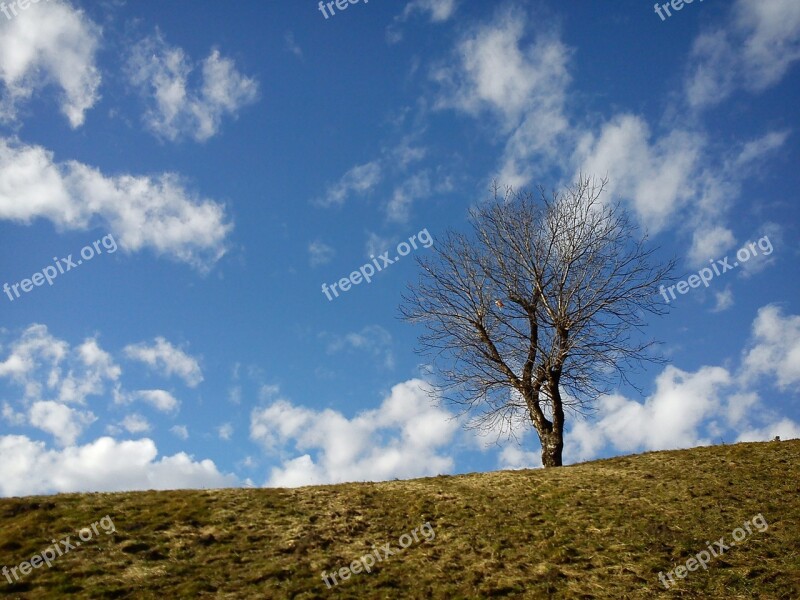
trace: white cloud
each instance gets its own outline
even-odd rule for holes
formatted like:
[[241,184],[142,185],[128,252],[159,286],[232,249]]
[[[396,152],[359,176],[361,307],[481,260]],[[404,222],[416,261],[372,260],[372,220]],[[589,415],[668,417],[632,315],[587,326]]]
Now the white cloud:
[[751,236],[742,244],[742,248],[746,248],[749,256],[745,261],[739,260],[742,278],[749,278],[774,265],[777,259],[774,253],[775,248],[784,248],[784,228],[776,223],[766,222],[759,225],[757,235]]
[[749,142],[745,143],[734,163],[736,168],[740,168],[744,166],[748,166],[752,163],[760,160],[766,155],[784,146],[791,132],[785,131],[772,131],[760,137]]
[[691,73],[687,75],[685,84],[687,101],[691,107],[698,107],[715,104],[721,101],[731,93],[734,87],[735,65],[736,60],[733,49],[724,31],[718,30],[711,32],[704,32],[695,39],[689,59],[689,69]]
[[733,306],[734,302],[733,294],[730,287],[726,287],[722,292],[715,292],[715,306],[713,307],[712,312],[722,312]]
[[694,42],[685,83],[686,96],[690,106],[700,108],[716,105],[724,100],[739,87],[757,93],[779,82],[800,58],[800,5],[794,0],[737,0],[731,9],[730,18],[721,28],[701,33]]
[[561,151],[560,138],[567,133],[568,123],[564,111],[567,87],[570,81],[568,66],[570,52],[556,34],[542,30],[529,45],[523,44],[529,19],[521,9],[502,10],[491,23],[474,29],[462,38],[452,54],[456,67],[446,66],[434,70],[432,77],[443,87],[436,108],[453,108],[477,117],[487,110],[496,116],[504,132],[509,134],[498,175],[500,183],[519,187],[527,184],[535,174],[532,163],[555,161]]
[[233,434],[234,429],[232,423],[225,423],[217,428],[218,438],[224,441],[229,441]]
[[641,223],[654,233],[666,227],[671,216],[696,196],[694,181],[697,175],[697,165],[704,146],[704,141],[699,135],[675,130],[657,140],[652,141],[648,125],[639,117],[628,114],[617,116],[603,126],[599,136],[589,133],[585,134],[579,142],[574,158],[577,165],[575,179],[579,172],[609,177],[608,197],[618,195],[630,201]]
[[412,0],[405,7],[402,13],[395,17],[392,24],[387,27],[387,40],[389,44],[394,44],[400,42],[403,38],[403,34],[401,28],[401,24],[409,20],[416,12],[427,16],[432,23],[443,23],[450,19],[455,13],[458,5],[458,0]]
[[14,410],[14,409],[8,402],[3,403],[2,414],[4,420],[11,425],[19,427],[23,426],[27,423],[27,418],[25,414]]
[[639,116],[620,113],[604,124],[598,133],[588,132],[580,137],[572,158],[574,165],[573,178],[577,179],[579,173],[609,177],[606,197],[624,200],[631,206],[640,224],[655,234],[671,227],[682,217],[683,228],[692,235],[692,242],[686,259],[694,267],[707,266],[709,258],[719,258],[736,243],[733,234],[724,221],[740,194],[742,181],[759,172],[759,166],[769,154],[782,147],[789,133],[773,131],[738,146],[726,156],[708,159],[708,142],[704,134],[676,129],[667,132],[659,137],[652,135],[646,122]]
[[394,356],[392,350],[392,336],[385,328],[375,325],[368,325],[358,332],[351,332],[341,336],[330,334],[321,334],[329,340],[327,347],[327,354],[336,354],[346,350],[355,351],[364,351],[380,359],[383,366],[390,369],[394,367]]
[[228,399],[231,403],[236,404],[240,404],[242,397],[242,390],[241,386],[234,386],[228,389]]
[[183,425],[176,425],[170,428],[170,432],[184,441],[188,439],[189,433],[187,427]]
[[69,344],[52,336],[45,325],[35,324],[28,327],[19,338],[11,343],[9,354],[0,364],[0,378],[7,378],[23,389],[23,401],[30,402],[49,399],[63,403],[84,404],[87,397],[104,393],[107,383],[117,382],[122,371],[114,362],[111,356],[100,348],[96,340],[89,338],[75,348],[70,348]]
[[796,390],[800,379],[800,315],[784,316],[778,307],[770,304],[760,309],[753,325],[753,339],[745,350],[739,372],[735,374],[722,367],[704,366],[692,373],[668,365],[656,379],[656,390],[641,403],[616,394],[599,398],[597,416],[590,421],[576,421],[566,436],[565,459],[572,461],[594,458],[606,445],[625,452],[681,448],[714,443],[725,437],[738,441],[767,440],[779,434],[783,438],[800,437],[800,424],[779,414],[763,401],[755,390],[757,378],[766,374],[780,390]]
[[201,270],[208,270],[225,252],[225,239],[232,227],[226,220],[224,207],[210,200],[198,198],[188,192],[178,175],[165,173],[156,177],[124,175],[108,177],[91,167],[75,161],[55,163],[52,153],[39,146],[30,146],[0,137],[0,218],[28,225],[38,218],[48,219],[60,230],[82,230],[101,225],[113,234],[123,251],[133,252],[148,248],[160,255],[166,255],[191,264]]
[[525,469],[538,468],[542,466],[541,455],[539,452],[527,451],[514,444],[509,444],[504,446],[500,453],[499,460],[499,469]]
[[302,50],[295,40],[293,32],[289,31],[284,36],[284,40],[286,49],[299,58],[303,59],[303,54]]
[[765,441],[774,439],[775,436],[779,436],[782,440],[795,439],[800,439],[800,425],[788,419],[784,419],[761,428],[750,429],[742,433],[736,441],[739,442]]
[[453,467],[452,457],[442,453],[442,448],[449,448],[458,425],[449,412],[430,406],[429,387],[424,381],[414,379],[395,386],[379,408],[362,412],[350,420],[334,410],[317,411],[293,405],[281,398],[265,408],[254,410],[251,416],[251,438],[273,451],[280,448],[296,456],[282,460],[281,466],[273,467],[267,486],[297,486],[311,484],[366,480],[385,480],[394,477],[407,478],[449,472]]
[[372,161],[352,168],[344,174],[338,182],[328,187],[325,196],[315,202],[321,206],[326,207],[343,205],[350,195],[363,195],[372,190],[382,179],[382,169],[379,161]]
[[159,31],[137,43],[128,62],[128,74],[130,79],[150,100],[148,109],[144,116],[144,121],[148,128],[158,136],[174,141],[187,136],[201,142],[217,135],[224,115],[236,117],[239,109],[256,101],[258,96],[258,85],[256,81],[239,73],[232,60],[222,57],[215,48],[202,63],[202,83],[198,89],[190,89],[189,77],[195,67],[181,48],[168,46]]
[[124,417],[120,424],[125,430],[132,434],[145,433],[151,430],[151,426],[147,419],[141,415],[137,414],[131,414]]
[[435,193],[442,194],[450,191],[454,188],[451,179],[438,174],[432,175],[430,170],[425,170],[411,176],[393,190],[393,194],[386,207],[387,220],[398,223],[405,223],[409,221],[411,209],[415,201],[429,197]]
[[18,104],[31,98],[34,93],[50,85],[60,88],[59,103],[71,126],[75,129],[84,123],[85,113],[98,101],[101,78],[96,65],[96,55],[101,39],[101,29],[80,10],[75,9],[67,2],[51,1],[31,4],[12,18],[0,18],[0,80],[2,87],[0,98],[0,122],[17,120]]
[[138,401],[142,401],[152,406],[159,411],[167,413],[177,411],[180,406],[180,402],[169,392],[164,390],[158,389],[140,390],[129,392],[125,390],[118,383],[113,392],[113,398],[115,403],[121,405],[126,405]]
[[280,386],[273,384],[265,384],[260,387],[259,393],[259,400],[264,401],[272,400],[278,397],[280,393]]
[[709,260],[724,257],[726,252],[735,246],[736,241],[732,232],[724,226],[712,226],[708,228],[699,228],[695,230],[688,258],[691,264],[703,264],[705,267]]
[[364,196],[374,191],[381,182],[391,176],[403,177],[404,181],[396,186],[392,198],[387,202],[385,207],[389,220],[405,222],[408,218],[411,205],[417,199],[429,196],[433,193],[442,193],[452,190],[453,184],[450,177],[441,174],[441,166],[423,170],[415,175],[407,175],[410,166],[426,157],[427,153],[426,148],[413,145],[413,134],[402,139],[395,147],[382,147],[381,156],[369,162],[351,168],[335,183],[328,186],[324,196],[313,201],[316,205],[325,208],[344,205],[351,197]]
[[753,378],[767,376],[782,390],[792,389],[796,391],[800,389],[800,327],[800,316],[794,315],[784,316],[782,309],[775,305],[768,305],[760,309],[752,327],[753,340],[745,352],[744,361],[743,382],[752,382]]
[[695,373],[686,372],[669,365],[657,378],[655,392],[642,403],[616,395],[604,396],[599,400],[600,419],[584,432],[594,429],[616,448],[623,451],[649,450],[691,447],[709,442],[700,433],[701,426],[706,419],[715,415],[722,405],[721,393],[731,382],[730,374],[724,369],[717,367],[703,367]]
[[71,446],[80,436],[85,428],[97,419],[92,412],[84,411],[79,411],[66,405],[51,401],[37,401],[32,404],[29,411],[29,420],[31,425],[53,435],[60,446]]
[[142,390],[138,391],[133,394],[134,399],[140,399],[150,404],[158,410],[164,412],[171,412],[177,410],[180,404],[178,400],[173,395],[166,391],[157,389],[155,390]]
[[418,12],[427,14],[432,22],[443,22],[448,20],[455,14],[457,7],[457,0],[413,0],[406,5],[402,14],[402,19],[404,20],[411,16],[413,13]]
[[368,232],[365,246],[366,257],[378,256],[393,245],[391,238],[381,236],[373,232]]
[[309,262],[312,267],[323,265],[329,263],[335,255],[335,250],[330,246],[320,240],[316,240],[308,245],[309,258]]
[[103,437],[83,446],[70,446],[59,451],[48,449],[44,443],[31,440],[24,436],[0,436],[0,461],[4,466],[3,476],[0,480],[0,496],[17,496],[72,492],[185,489],[206,487],[213,488],[235,486],[239,481],[232,475],[221,474],[211,460],[196,461],[184,452],[156,460],[158,455],[155,443],[149,439],[133,441],[117,441],[109,437]]
[[203,375],[197,359],[187,354],[173,345],[161,336],[155,338],[154,343],[149,346],[144,343],[126,346],[124,350],[126,356],[130,359],[145,363],[153,370],[167,377],[174,375],[184,380],[189,387],[195,387],[203,381]]
[[[773,131],[740,145],[720,160],[719,164],[702,167],[698,164],[692,176],[693,183],[686,189],[685,202],[689,206],[685,220],[685,228],[692,231],[692,243],[687,256],[688,263],[696,267],[707,266],[709,259],[723,257],[725,252],[734,249],[735,239],[730,227],[724,224],[724,220],[734,206],[741,192],[742,181],[759,177],[763,172],[763,164],[768,156],[783,146],[788,138],[788,132]],[[755,273],[771,264],[772,259],[761,259],[743,265],[743,275],[749,275]],[[764,225],[765,232],[780,233],[768,223]],[[699,152],[703,143],[699,136],[695,136]],[[672,216],[684,202],[678,201]]]
[[[445,86],[438,103],[441,108],[456,108],[475,116],[488,109],[504,117],[510,127],[519,122],[537,94],[537,88],[565,68],[563,52],[556,52],[554,56],[549,56],[550,44],[558,44],[555,40],[541,39],[538,44],[525,48],[521,47],[522,39],[526,31],[527,19],[521,11],[504,11],[495,20],[474,30],[461,39],[454,53],[459,59],[456,69],[444,68],[433,72],[434,78]],[[558,58],[555,66],[545,64],[545,58]]]

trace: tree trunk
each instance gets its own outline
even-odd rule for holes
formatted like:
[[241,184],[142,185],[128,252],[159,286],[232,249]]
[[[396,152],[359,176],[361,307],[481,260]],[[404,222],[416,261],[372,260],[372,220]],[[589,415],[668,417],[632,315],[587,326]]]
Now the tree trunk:
[[542,463],[545,468],[552,467],[558,467],[562,466],[563,436],[561,431],[555,431],[540,437],[541,445],[542,448],[541,453]]
[[542,411],[539,401],[539,395],[543,380],[537,380],[529,390],[524,389],[519,391],[526,399],[531,422],[538,435],[541,445],[541,451],[542,463],[545,468],[562,466],[563,434],[564,416],[558,383],[550,382],[548,386],[553,399],[553,421],[548,420]]

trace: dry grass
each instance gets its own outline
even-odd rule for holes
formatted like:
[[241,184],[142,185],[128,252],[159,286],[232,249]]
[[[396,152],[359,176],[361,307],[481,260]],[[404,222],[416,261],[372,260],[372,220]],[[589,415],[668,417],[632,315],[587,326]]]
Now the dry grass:
[[[368,484],[351,484],[293,489],[249,489],[70,495],[0,500],[0,565],[15,566],[59,539],[110,514],[118,532],[100,536],[56,560],[51,568],[39,568],[13,587],[0,580],[0,595],[11,598],[330,598],[661,598],[800,599],[800,441],[708,447],[616,458],[552,470],[501,472]],[[757,532],[667,592],[656,578],[705,548],[707,540],[730,539],[732,530],[761,512],[769,524],[767,532]],[[429,520],[437,535],[431,543],[422,541],[329,591],[321,581],[321,571],[336,571],[376,547],[391,542],[396,548],[398,538]]]

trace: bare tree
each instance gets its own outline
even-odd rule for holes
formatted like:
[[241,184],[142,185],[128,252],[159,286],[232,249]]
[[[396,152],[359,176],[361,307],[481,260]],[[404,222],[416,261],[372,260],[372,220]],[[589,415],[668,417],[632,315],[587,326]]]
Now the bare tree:
[[427,330],[420,338],[422,350],[434,354],[434,364],[441,379],[438,391],[443,397],[473,415],[471,427],[511,432],[519,418],[529,422],[539,435],[544,467],[562,466],[565,409],[584,414],[590,412],[597,397],[627,379],[631,369],[645,360],[659,360],[649,352],[654,342],[642,340],[646,314],[663,314],[667,306],[658,301],[655,285],[671,279],[674,261],[658,264],[652,259],[655,249],[646,247],[647,235],[637,236],[638,230],[618,204],[608,204],[601,197],[608,181],[581,176],[578,182],[548,197],[540,187],[540,197],[507,188],[503,194],[495,185],[493,202],[470,210],[471,236],[451,231],[442,242],[435,245],[431,259],[418,259],[422,272],[418,283],[403,297],[402,314],[408,321],[423,323]]

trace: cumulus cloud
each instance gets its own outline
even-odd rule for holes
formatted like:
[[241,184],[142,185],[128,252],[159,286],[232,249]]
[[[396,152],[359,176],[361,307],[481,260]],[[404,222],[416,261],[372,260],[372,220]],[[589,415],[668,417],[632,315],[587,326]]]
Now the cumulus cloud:
[[50,86],[60,89],[59,101],[62,111],[74,129],[84,124],[85,112],[98,101],[101,78],[96,63],[96,56],[101,40],[101,29],[80,10],[73,8],[67,1],[35,2],[12,18],[0,18],[0,82],[2,86],[0,97],[0,122],[17,120],[19,103],[31,98],[35,93]]
[[577,165],[575,179],[580,172],[609,177],[608,196],[618,195],[630,201],[639,221],[654,233],[667,226],[670,217],[683,206],[696,197],[697,191],[694,185],[698,161],[704,146],[704,141],[701,135],[676,130],[659,139],[653,140],[648,126],[640,117],[629,114],[617,116],[603,126],[599,134],[587,133],[579,140],[574,158]]
[[701,33],[694,41],[685,82],[685,91],[688,103],[694,108],[702,108],[715,105],[723,101],[737,89],[741,88],[754,92],[760,92],[779,82],[800,58],[800,4],[793,0],[737,0],[732,8],[727,22],[721,27]]
[[22,389],[22,400],[28,403],[43,400],[51,400],[63,403],[84,404],[87,397],[104,393],[107,384],[117,382],[122,371],[109,354],[101,349],[95,339],[89,338],[75,348],[70,348],[69,344],[52,336],[45,325],[33,324],[22,333],[19,338],[11,343],[8,355],[0,364],[0,378],[6,378]]
[[162,390],[143,390],[135,392],[135,397],[144,401],[150,404],[158,410],[164,412],[171,412],[177,410],[180,404],[178,400],[173,395],[166,391]]
[[201,64],[201,83],[194,88],[190,85],[189,78],[195,67],[180,47],[169,47],[158,30],[154,35],[147,37],[135,45],[128,63],[128,74],[131,81],[148,99],[148,109],[144,116],[145,125],[158,136],[173,141],[187,136],[201,142],[218,134],[224,116],[236,117],[241,108],[256,101],[258,96],[258,85],[255,79],[244,76],[237,70],[234,62],[221,56],[215,48]]
[[124,353],[129,359],[143,362],[153,370],[166,377],[177,376],[184,380],[189,387],[195,387],[203,381],[203,375],[198,360],[173,345],[161,336],[155,338],[154,343],[150,345],[144,343],[129,345],[124,348]]
[[670,365],[656,378],[656,391],[642,403],[617,395],[612,395],[601,398],[599,405],[601,417],[593,427],[617,449],[629,452],[642,449],[649,450],[689,447],[710,442],[700,434],[700,426],[708,417],[713,416],[722,405],[722,392],[731,381],[730,373],[719,367],[704,367],[692,374]]
[[83,446],[71,446],[58,450],[48,449],[44,443],[17,435],[0,436],[0,461],[4,466],[3,476],[0,480],[0,496],[15,496],[73,492],[183,489],[228,487],[239,484],[235,476],[221,473],[211,459],[198,461],[183,452],[159,459],[155,443],[149,439],[133,441],[117,441],[109,437],[102,437]]
[[32,426],[52,434],[60,446],[68,446],[74,444],[85,428],[96,420],[94,414],[88,411],[80,411],[63,404],[51,401],[39,401],[33,403],[29,411],[29,421]]
[[118,435],[124,431],[132,434],[145,433],[151,430],[152,427],[146,418],[139,414],[131,414],[126,416],[117,424],[106,426],[106,432],[110,435]]
[[151,430],[151,426],[147,419],[141,415],[137,414],[131,414],[124,417],[120,424],[126,431],[132,434],[145,433]]
[[508,444],[504,446],[500,452],[499,459],[499,468],[513,470],[522,469],[537,468],[542,467],[541,453],[533,451],[527,451],[517,445]]
[[179,408],[180,402],[170,393],[164,390],[157,389],[145,390],[139,390],[132,392],[128,392],[124,390],[118,385],[114,391],[114,399],[115,403],[123,405],[137,401],[142,401],[152,406],[159,411],[167,413],[175,411]]
[[733,248],[736,242],[734,235],[728,228],[721,226],[712,226],[705,229],[696,229],[693,235],[692,245],[689,251],[689,261],[693,264],[707,263],[711,259],[723,258],[726,252]]
[[737,440],[737,442],[744,442],[763,441],[771,439],[778,435],[782,440],[795,439],[800,439],[800,425],[787,418],[785,418],[777,422],[762,428],[750,429],[742,433]]
[[406,478],[444,473],[453,469],[453,459],[441,450],[450,446],[458,425],[450,412],[431,406],[428,383],[415,379],[394,386],[379,408],[362,412],[350,419],[331,409],[319,411],[297,406],[284,399],[277,399],[265,408],[254,409],[251,416],[250,437],[272,452],[281,450],[292,458],[283,458],[280,466],[274,467],[267,481],[268,486],[288,486],[366,480],[385,480],[394,477]]
[[27,225],[39,218],[49,219],[58,229],[81,231],[100,224],[113,234],[123,251],[133,252],[148,248],[156,253],[189,263],[201,270],[208,270],[225,252],[225,240],[232,226],[227,223],[224,207],[210,200],[199,198],[190,193],[177,175],[165,173],[155,177],[124,175],[110,177],[91,167],[75,161],[55,163],[53,153],[39,146],[25,145],[13,140],[0,138],[0,218]]
[[768,305],[760,309],[752,327],[752,342],[745,352],[744,362],[743,381],[748,381],[756,377],[769,376],[781,390],[800,390],[800,328],[800,315],[784,315],[782,309],[776,305]]
[[597,415],[593,419],[576,421],[566,437],[565,458],[573,461],[594,458],[607,446],[625,452],[682,448],[714,443],[725,437],[730,440],[744,441],[767,440],[779,434],[784,439],[800,437],[800,425],[772,410],[754,389],[756,380],[761,376],[769,376],[778,389],[796,391],[800,382],[800,315],[785,316],[777,306],[769,305],[760,309],[754,322],[752,340],[746,348],[738,372],[716,366],[703,366],[693,373],[668,365],[656,379],[654,392],[642,402],[616,394],[599,398]]
[[643,118],[630,114],[620,114],[603,124],[598,132],[585,132],[578,140],[572,159],[575,166],[573,173],[575,180],[580,173],[608,176],[607,197],[622,200],[631,207],[639,222],[653,234],[669,229],[682,217],[683,227],[692,237],[686,259],[692,267],[706,266],[710,258],[722,258],[736,243],[732,230],[723,222],[740,195],[741,183],[753,173],[768,155],[784,145],[788,137],[786,131],[773,131],[736,146],[725,156],[708,159],[708,140],[704,134],[676,128],[659,136],[653,135]]

